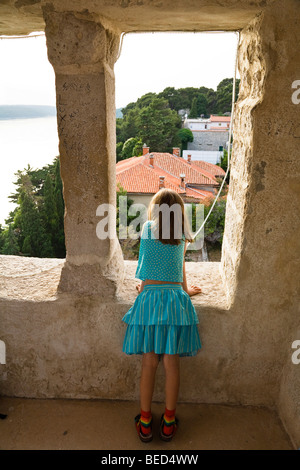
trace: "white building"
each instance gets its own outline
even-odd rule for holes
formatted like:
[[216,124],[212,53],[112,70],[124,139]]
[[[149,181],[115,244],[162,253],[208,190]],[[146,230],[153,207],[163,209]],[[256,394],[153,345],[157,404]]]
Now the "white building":
[[209,119],[204,119],[200,118],[194,119],[185,119],[183,125],[184,128],[188,128],[193,132],[194,141],[188,143],[187,151],[183,151],[183,157],[187,158],[187,154],[191,155],[192,160],[198,160],[200,159],[214,164],[219,163],[223,150],[228,148],[229,136],[229,132],[231,117],[229,116],[219,116],[211,115]]

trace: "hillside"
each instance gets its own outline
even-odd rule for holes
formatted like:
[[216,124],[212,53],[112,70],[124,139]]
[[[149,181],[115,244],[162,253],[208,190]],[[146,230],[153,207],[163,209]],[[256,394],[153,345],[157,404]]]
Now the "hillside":
[[[56,109],[54,106],[38,105],[0,105],[0,120],[29,119],[48,117],[56,116]],[[116,110],[116,118],[122,118],[123,116],[122,112],[122,108]]]
[[0,105],[0,120],[26,119],[29,119],[47,117],[56,116],[56,109],[54,106],[38,105]]

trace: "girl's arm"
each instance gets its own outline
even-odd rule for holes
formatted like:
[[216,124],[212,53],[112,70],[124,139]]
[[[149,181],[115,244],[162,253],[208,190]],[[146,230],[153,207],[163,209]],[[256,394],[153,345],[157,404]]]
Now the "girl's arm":
[[183,279],[182,286],[184,290],[188,293],[187,280],[186,280],[185,263],[185,255],[187,247],[187,243],[189,242],[185,241],[185,245],[183,259]]
[[[202,289],[198,286],[194,285],[194,284],[189,287],[191,288],[188,288],[187,284],[185,268],[185,259],[183,259],[183,280],[182,284],[183,288],[188,295],[191,296],[201,293]],[[186,240],[185,244],[184,253],[184,257],[186,252],[188,242]]]

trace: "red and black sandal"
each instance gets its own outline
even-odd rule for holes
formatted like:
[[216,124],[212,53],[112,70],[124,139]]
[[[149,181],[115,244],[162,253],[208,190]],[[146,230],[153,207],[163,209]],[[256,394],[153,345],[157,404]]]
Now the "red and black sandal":
[[168,435],[163,433],[163,429],[165,422],[164,418],[164,414],[163,413],[161,417],[160,426],[159,437],[164,441],[168,442],[172,440],[172,439],[175,435],[178,427],[179,421],[175,416],[175,421],[173,425],[172,423],[173,429],[172,433],[168,434]]
[[150,427],[150,431],[148,434],[144,434],[141,429],[141,414],[139,414],[133,419],[135,420],[135,424],[138,435],[141,441],[145,443],[148,442],[152,441],[153,437],[152,430],[152,419],[151,422]]

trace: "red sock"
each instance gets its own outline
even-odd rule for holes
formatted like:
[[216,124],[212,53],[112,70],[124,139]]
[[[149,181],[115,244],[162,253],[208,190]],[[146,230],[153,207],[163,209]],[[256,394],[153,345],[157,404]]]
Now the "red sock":
[[164,420],[163,432],[165,435],[169,435],[173,432],[175,423],[175,409],[173,410],[169,410],[166,408],[165,407]]
[[146,412],[146,411],[141,410],[141,419],[140,417],[141,432],[146,435],[150,433],[151,431],[152,416],[151,411]]

